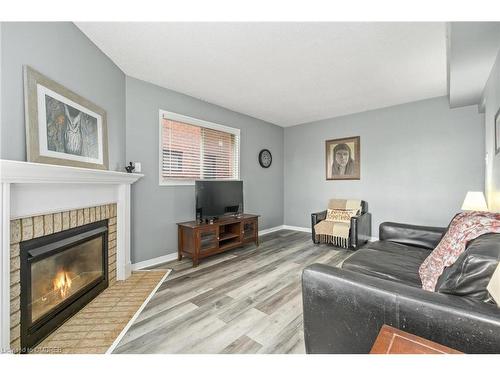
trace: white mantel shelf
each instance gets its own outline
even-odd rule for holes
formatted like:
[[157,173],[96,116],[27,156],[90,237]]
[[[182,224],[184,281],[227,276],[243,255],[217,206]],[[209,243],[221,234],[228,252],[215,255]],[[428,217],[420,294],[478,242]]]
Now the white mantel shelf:
[[140,178],[144,176],[143,174],[121,172],[73,167],[45,164],[7,160],[0,160],[0,181],[3,183],[88,183],[97,184],[101,183],[106,184],[131,184],[135,182]]
[[140,174],[62,166],[0,159],[0,206],[1,210],[0,225],[0,349],[4,350],[9,348],[10,330],[10,220],[19,218],[83,208],[112,203],[117,203],[117,239],[116,262],[117,280],[125,280],[131,275],[130,247],[130,229],[131,185],[144,176]]

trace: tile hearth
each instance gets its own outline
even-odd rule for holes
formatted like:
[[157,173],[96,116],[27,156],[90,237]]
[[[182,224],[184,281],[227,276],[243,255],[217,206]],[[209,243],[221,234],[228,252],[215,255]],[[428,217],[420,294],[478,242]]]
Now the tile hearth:
[[92,207],[89,207],[67,211],[29,217],[14,219],[10,221],[10,347],[12,351],[17,352],[21,349],[20,334],[20,323],[21,319],[20,302],[20,294],[21,290],[20,279],[20,243],[31,239],[49,235],[88,224],[107,219],[108,221],[108,270],[109,286],[112,286],[116,280],[116,253],[117,231],[117,205],[114,203]]
[[131,277],[124,281],[118,281],[104,291],[86,306],[38,345],[33,353],[46,354],[94,354],[105,353],[142,304],[165,274],[167,270],[156,270],[154,271],[139,271],[133,272]]

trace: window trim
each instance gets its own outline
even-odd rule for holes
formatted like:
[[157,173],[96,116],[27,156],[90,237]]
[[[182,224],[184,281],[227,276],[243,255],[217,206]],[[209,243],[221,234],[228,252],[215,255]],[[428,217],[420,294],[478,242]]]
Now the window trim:
[[162,176],[163,151],[162,138],[162,121],[165,117],[170,120],[186,123],[192,125],[230,133],[238,137],[237,164],[238,175],[237,178],[225,179],[218,179],[214,181],[236,181],[240,180],[240,154],[241,144],[240,129],[219,124],[168,111],[160,109],[159,112],[159,122],[158,126],[159,132],[158,151],[159,159],[158,170],[159,186],[194,186],[196,180],[175,180],[177,179],[165,180]]

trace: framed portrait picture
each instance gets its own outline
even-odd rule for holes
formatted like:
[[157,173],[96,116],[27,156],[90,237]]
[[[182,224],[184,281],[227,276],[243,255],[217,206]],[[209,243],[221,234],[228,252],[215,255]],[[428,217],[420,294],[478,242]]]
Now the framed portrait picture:
[[352,137],[328,140],[325,142],[326,150],[326,180],[353,180],[360,179],[360,136]]
[[101,108],[29,67],[24,66],[26,140],[27,152],[27,160],[33,162],[99,169],[108,169],[108,156],[106,112]]
[[500,111],[500,107],[495,116],[494,122],[495,142],[495,154],[499,154],[500,152],[500,115],[499,117]]

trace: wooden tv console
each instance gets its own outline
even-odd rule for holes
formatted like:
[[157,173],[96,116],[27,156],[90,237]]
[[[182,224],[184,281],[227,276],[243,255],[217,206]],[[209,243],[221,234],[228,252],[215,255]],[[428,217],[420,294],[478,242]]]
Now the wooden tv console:
[[192,221],[177,223],[178,229],[178,260],[182,260],[182,256],[186,256],[192,259],[194,268],[198,265],[200,259],[219,253],[242,246],[247,243],[254,243],[259,246],[258,231],[258,219],[259,215],[246,214],[242,214],[237,216],[219,218],[211,224],[198,221]]

